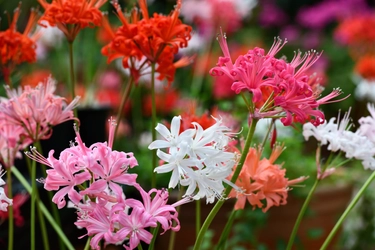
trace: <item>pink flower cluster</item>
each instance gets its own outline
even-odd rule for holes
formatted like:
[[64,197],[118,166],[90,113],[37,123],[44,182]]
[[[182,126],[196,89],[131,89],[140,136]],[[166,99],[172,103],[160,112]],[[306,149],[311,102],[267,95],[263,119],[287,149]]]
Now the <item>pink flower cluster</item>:
[[[170,229],[175,231],[179,230],[179,222],[175,206],[188,202],[190,199],[184,199],[172,205],[167,205],[168,191],[152,189],[148,194],[136,181],[137,175],[127,171],[139,164],[133,154],[112,150],[115,122],[111,120],[108,143],[96,143],[87,148],[82,141],[78,130],[76,127],[76,144],[72,143],[70,148],[63,150],[57,160],[53,155],[54,149],[49,152],[48,158],[44,157],[33,148],[26,153],[28,157],[51,168],[47,172],[47,178],[40,181],[44,183],[45,189],[50,191],[55,190],[57,191],[52,200],[61,210],[66,204],[65,196],[68,196],[69,200],[78,211],[78,218],[75,224],[80,227],[86,228],[88,236],[93,236],[90,243],[92,249],[100,249],[99,242],[104,239],[105,244],[120,244],[126,240],[129,242],[122,245],[127,249],[134,249],[142,241],[149,244],[153,236],[146,228],[156,227],[158,221],[165,231]],[[130,198],[126,198],[121,185],[133,186],[140,192],[143,202]],[[84,186],[89,183],[88,187]]]
[[17,130],[20,126],[24,131],[21,135],[34,141],[42,139],[48,139],[52,133],[51,127],[69,120],[75,119],[72,111],[78,104],[79,97],[77,97],[68,105],[66,105],[65,98],[53,95],[56,89],[56,81],[51,78],[47,78],[43,83],[39,83],[35,89],[27,86],[23,89],[10,89],[7,85],[6,88],[8,99],[2,99],[0,105],[0,111],[3,124],[14,126]]
[[251,111],[250,117],[256,118],[275,117],[281,117],[282,123],[286,126],[291,125],[293,121],[303,123],[310,120],[316,125],[321,124],[324,120],[324,114],[317,109],[321,104],[328,103],[331,99],[336,97],[342,93],[337,88],[324,98],[318,99],[321,92],[321,88],[317,88],[319,79],[308,73],[308,69],[319,59],[320,54],[314,51],[310,51],[304,55],[300,52],[295,53],[294,58],[289,63],[284,59],[278,59],[274,57],[278,53],[285,44],[287,42],[277,38],[268,53],[266,54],[264,49],[257,47],[249,51],[244,55],[240,55],[233,63],[226,40],[225,34],[221,33],[221,36],[218,38],[224,57],[220,57],[217,64],[210,72],[211,75],[220,77],[225,75],[230,78],[233,82],[231,89],[238,94],[245,90],[252,94],[252,102],[255,106],[255,109]]

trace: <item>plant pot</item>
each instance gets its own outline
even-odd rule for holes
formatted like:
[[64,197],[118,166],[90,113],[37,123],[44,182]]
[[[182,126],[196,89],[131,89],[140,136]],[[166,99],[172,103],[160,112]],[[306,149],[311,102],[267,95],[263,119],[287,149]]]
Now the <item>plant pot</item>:
[[[352,197],[353,187],[350,185],[342,185],[338,186],[331,186],[318,189],[313,196],[308,209],[300,225],[294,245],[294,249],[314,250],[319,249],[346,208]],[[268,217],[266,225],[259,230],[258,240],[269,248],[267,249],[278,249],[277,245],[287,244],[290,235],[299,212],[305,199],[302,199],[289,195],[287,205],[278,207],[271,208],[268,212]],[[335,249],[340,233],[337,233],[331,243],[329,249]]]

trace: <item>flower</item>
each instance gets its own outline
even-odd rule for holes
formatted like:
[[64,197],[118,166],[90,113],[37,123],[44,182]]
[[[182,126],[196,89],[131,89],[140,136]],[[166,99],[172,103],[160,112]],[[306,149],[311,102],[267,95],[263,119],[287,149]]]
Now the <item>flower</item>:
[[[322,104],[328,103],[329,101],[342,93],[339,89],[335,89],[328,95],[318,100],[317,98],[321,90],[315,87],[317,78],[313,78],[307,74],[309,69],[319,58],[321,54],[314,51],[309,51],[303,55],[302,52],[297,52],[290,63],[287,62],[283,59],[276,59],[275,55],[287,43],[279,38],[276,38],[267,55],[263,49],[257,47],[249,51],[244,55],[240,55],[233,63],[226,40],[226,36],[222,32],[218,40],[225,57],[220,57],[216,66],[210,70],[210,75],[221,77],[224,75],[232,79],[232,84],[231,89],[238,94],[244,91],[248,91],[252,94],[251,101],[256,108],[249,106],[250,118],[258,119],[267,117],[272,118],[282,116],[281,121],[285,126],[291,125],[293,121],[303,123],[315,116],[313,122],[316,126],[324,121],[324,113],[316,109]],[[271,93],[264,98],[264,93]],[[313,93],[317,89],[319,93]]]
[[108,0],[54,0],[50,3],[48,3],[44,0],[37,0],[42,6],[45,10],[45,12],[41,18],[40,17],[39,23],[42,27],[46,25],[42,21],[47,21],[51,27],[56,26],[64,33],[70,43],[73,41],[81,29],[92,26],[101,26],[102,12],[98,9]]
[[5,185],[5,181],[2,178],[5,173],[0,164],[0,212],[1,211],[7,211],[7,208],[8,206],[13,204],[13,200],[8,198],[5,193],[5,191],[3,187],[1,187],[1,186]]
[[[230,129],[222,124],[222,119],[215,119],[216,123],[204,130],[200,124],[193,122],[194,128],[185,130],[180,133],[181,117],[175,116],[172,120],[170,132],[163,124],[158,124],[155,129],[161,134],[164,139],[154,141],[149,145],[148,149],[157,149],[157,157],[168,163],[157,167],[153,170],[158,173],[173,172],[169,184],[169,188],[174,188],[178,183],[184,186],[188,186],[185,196],[193,196],[194,199],[200,199],[206,197],[208,203],[213,203],[216,198],[220,198],[224,189],[223,182],[230,184],[226,179],[231,173],[236,160],[236,153],[227,152],[227,146],[230,140]],[[167,149],[167,153],[161,150],[162,149]]]
[[[191,37],[190,33],[192,29],[191,27],[182,23],[178,16],[180,12],[181,5],[181,1],[179,0],[173,12],[167,16],[155,13],[152,17],[149,17],[146,0],[139,0],[139,5],[142,12],[142,19],[139,19],[138,10],[134,8],[128,18],[123,14],[119,5],[117,2],[112,2],[123,25],[114,32],[110,26],[108,20],[104,19],[104,27],[107,27],[109,35],[110,33],[113,39],[109,44],[102,48],[102,54],[108,57],[108,62],[121,57],[123,67],[130,69],[132,76],[137,83],[139,77],[149,68],[152,63],[156,65],[156,72],[160,74],[159,80],[167,79],[170,84],[173,81],[176,68],[184,66],[188,64],[189,60],[183,58],[174,63],[174,55],[177,54],[179,48],[186,47]],[[145,63],[138,63],[145,59]]]
[[[373,157],[375,154],[375,145],[373,141],[371,141],[372,137],[366,137],[368,136],[372,136],[371,131],[366,129],[369,121],[371,121],[371,118],[361,118],[360,120],[362,124],[362,129],[358,129],[356,133],[349,130],[352,126],[349,116],[350,109],[339,122],[335,123],[336,118],[331,118],[328,123],[327,121],[316,127],[310,123],[303,124],[303,135],[307,141],[310,136],[312,136],[323,145],[327,145],[327,149],[333,152],[340,151],[344,152],[347,159],[354,158],[362,161],[362,164],[365,169],[375,169],[375,160]],[[368,107],[371,113],[373,113],[373,107],[369,105]]]
[[6,88],[8,99],[3,98],[0,104],[0,112],[4,113],[5,118],[8,124],[24,127],[25,135],[34,141],[42,139],[48,139],[51,135],[52,131],[51,127],[69,120],[75,120],[72,109],[73,110],[78,104],[79,97],[77,97],[67,106],[64,98],[53,95],[56,88],[56,81],[50,77],[42,83],[39,83],[38,87],[32,88],[29,86],[25,86],[23,90],[19,87],[18,91],[7,87]]
[[10,81],[10,76],[16,65],[20,64],[24,62],[33,63],[36,61],[36,41],[39,36],[38,32],[31,34],[35,26],[39,16],[36,10],[32,10],[27,23],[26,27],[22,34],[16,30],[16,26],[20,13],[20,9],[21,3],[15,10],[13,17],[8,29],[4,31],[0,31],[0,68],[5,80],[9,85]]
[[366,55],[362,57],[356,62],[355,68],[355,72],[365,79],[374,80],[375,78],[375,56],[371,55]]
[[308,177],[302,177],[292,180],[288,180],[285,176],[286,170],[281,168],[281,165],[273,164],[284,149],[284,145],[275,145],[269,159],[264,158],[260,159],[262,152],[261,148],[256,149],[251,147],[247,156],[243,167],[235,184],[243,191],[239,192],[233,189],[231,192],[230,197],[234,197],[236,194],[237,200],[235,206],[235,210],[244,209],[246,200],[253,206],[253,210],[256,207],[262,208],[263,213],[273,206],[285,205],[287,201],[289,186],[301,182]]

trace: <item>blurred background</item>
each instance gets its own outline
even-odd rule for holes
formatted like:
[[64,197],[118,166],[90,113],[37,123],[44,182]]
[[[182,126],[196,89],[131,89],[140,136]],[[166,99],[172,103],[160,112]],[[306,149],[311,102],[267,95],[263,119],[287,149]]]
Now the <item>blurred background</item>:
[[[312,50],[322,51],[322,57],[309,69],[321,79],[321,84],[325,89],[323,95],[330,93],[333,88],[341,88],[347,98],[343,101],[322,106],[327,119],[337,116],[340,109],[343,114],[351,108],[351,116],[355,125],[359,118],[368,115],[366,107],[367,102],[375,103],[375,1],[363,0],[327,0],[323,1],[303,0],[298,1],[288,0],[183,0],[180,17],[187,24],[193,27],[194,32],[187,48],[181,49],[177,57],[188,56],[192,58],[192,63],[186,67],[177,69],[174,82],[168,87],[165,82],[157,82],[156,108],[159,120],[170,121],[175,114],[200,115],[218,114],[231,121],[232,127],[238,130],[247,124],[247,110],[241,98],[230,89],[231,82],[212,77],[209,72],[222,54],[216,38],[221,28],[226,34],[232,57],[236,57],[255,47],[269,49],[276,36],[289,41],[278,55],[290,61],[298,49],[304,52]],[[121,100],[121,90],[127,82],[130,73],[122,68],[121,61],[107,62],[107,58],[101,54],[101,48],[110,41],[104,28],[83,29],[74,43],[74,52],[77,83],[76,93],[82,97],[79,116],[86,127],[81,128],[86,145],[106,140],[106,121],[109,116],[116,116]],[[138,160],[138,180],[146,186],[150,185],[148,145],[151,141],[150,119],[151,111],[150,80],[144,77],[133,90],[130,100],[123,109],[124,117],[119,123],[119,132],[114,149],[133,152]],[[49,27],[43,30],[37,42],[37,63],[19,65],[12,76],[12,81],[16,86],[35,85],[50,75],[59,82],[57,94],[70,99],[67,83],[69,79],[68,45],[59,29]],[[374,183],[351,214],[337,240],[337,249],[375,249],[375,202]],[[280,125],[278,129],[278,141],[283,141],[287,147],[279,160],[287,170],[287,175],[290,179],[315,174],[315,142],[305,142],[301,134],[301,127],[287,128]],[[285,249],[285,239],[276,239],[276,245],[269,245],[260,232],[276,219],[286,215],[272,215],[273,207],[268,214],[249,208],[241,212],[230,239],[231,249],[248,249],[249,243],[253,249]],[[324,194],[342,187],[334,196],[342,197],[343,209],[351,196],[364,181],[368,174],[360,165],[352,162],[324,182],[320,192]],[[15,8],[20,4],[16,1],[0,0],[0,32],[7,29]],[[32,7],[44,11],[37,1],[23,0],[16,30],[23,32]],[[63,132],[55,132],[50,142],[45,142],[45,152],[57,145],[63,149],[69,146],[69,141],[74,139],[74,134],[69,124],[60,130],[68,133],[57,139],[64,142],[52,141],[56,133],[61,136]],[[169,14],[177,2],[170,0],[148,1],[150,12]],[[315,225],[306,229],[305,235],[308,241],[321,238],[329,229]],[[121,25],[109,1],[100,9],[108,14],[109,19],[114,28]],[[293,189],[289,196],[304,197],[314,178],[310,178],[303,187]],[[28,211],[26,202],[20,208],[20,215],[25,218],[19,224],[20,231],[27,226]],[[0,222],[0,248],[6,240],[6,214]],[[137,2],[118,0],[122,8],[130,10]],[[161,175],[158,179],[158,186],[166,187],[170,176]],[[85,232],[68,228],[78,237]],[[328,202],[329,200],[317,200],[315,204],[320,205]],[[63,214],[74,214],[73,210],[64,209]],[[262,125],[257,131],[261,142]],[[337,220],[338,214],[327,215]],[[208,236],[206,249],[211,249]],[[0,87],[0,94],[4,96],[4,89]],[[0,78],[0,83],[5,84],[4,78]],[[308,249],[302,243],[300,249]],[[312,208],[311,215],[317,213]],[[21,192],[21,187],[14,193]]]

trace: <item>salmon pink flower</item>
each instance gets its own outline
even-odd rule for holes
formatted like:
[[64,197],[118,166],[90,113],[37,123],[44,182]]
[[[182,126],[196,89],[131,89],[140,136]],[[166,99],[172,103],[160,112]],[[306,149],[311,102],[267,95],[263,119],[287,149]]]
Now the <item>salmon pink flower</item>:
[[48,3],[44,0],[38,0],[38,1],[46,11],[40,19],[39,24],[45,26],[42,21],[47,21],[51,27],[56,26],[64,33],[70,43],[73,41],[81,29],[88,27],[101,25],[102,13],[99,9],[107,0],[54,0],[50,3]]
[[6,82],[10,84],[10,73],[14,70],[15,66],[24,62],[33,63],[36,61],[36,40],[39,38],[38,31],[31,35],[39,17],[36,10],[32,10],[25,28],[23,33],[21,33],[16,30],[16,26],[20,13],[20,4],[14,12],[13,18],[10,24],[8,29],[4,31],[0,31],[0,69],[3,75]]
[[261,155],[261,149],[250,148],[250,150],[247,156],[243,167],[235,184],[243,191],[237,193],[234,189],[230,194],[231,197],[237,196],[237,201],[235,205],[235,209],[244,209],[247,200],[253,207],[255,210],[255,207],[261,208],[264,213],[273,206],[285,205],[287,202],[288,191],[290,186],[302,181],[307,177],[302,177],[292,180],[288,180],[285,176],[286,170],[281,168],[281,165],[274,164],[274,163],[285,148],[281,145],[276,145],[271,154],[269,159],[260,159]]

